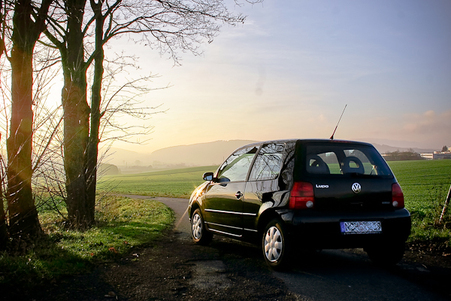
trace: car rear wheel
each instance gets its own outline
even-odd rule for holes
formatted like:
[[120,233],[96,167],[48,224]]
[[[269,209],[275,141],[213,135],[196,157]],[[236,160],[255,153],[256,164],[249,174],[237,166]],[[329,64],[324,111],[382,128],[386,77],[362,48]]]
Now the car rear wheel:
[[193,214],[191,218],[191,234],[193,241],[197,244],[203,244],[201,245],[207,244],[210,242],[212,238],[212,234],[205,229],[205,226],[203,218],[200,209],[196,209]]
[[371,260],[375,265],[384,266],[389,266],[396,265],[402,258],[404,254],[405,248],[405,242],[391,242],[389,243],[385,243],[378,245],[369,246],[365,248],[365,250]]
[[282,269],[286,267],[286,263],[288,259],[289,250],[287,242],[285,229],[283,223],[279,220],[275,219],[268,223],[263,234],[262,239],[262,247],[263,255],[267,264],[271,267],[277,269]]

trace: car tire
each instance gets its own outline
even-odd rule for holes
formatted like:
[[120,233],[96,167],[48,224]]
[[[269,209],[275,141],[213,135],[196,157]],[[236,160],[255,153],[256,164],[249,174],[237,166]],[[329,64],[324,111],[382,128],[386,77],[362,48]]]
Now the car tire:
[[269,222],[265,228],[262,237],[262,248],[263,254],[265,261],[270,267],[278,270],[282,270],[286,268],[289,255],[289,247],[285,229],[283,222],[277,219],[276,219]]
[[366,251],[370,259],[374,265],[387,267],[395,265],[400,262],[404,254],[405,248],[405,242],[391,242],[389,243],[385,243],[378,245],[373,245],[365,248],[365,252]]
[[212,234],[206,230],[205,225],[200,209],[196,209],[193,214],[190,221],[191,227],[191,232],[192,240],[197,244],[204,245],[209,243],[212,239]]

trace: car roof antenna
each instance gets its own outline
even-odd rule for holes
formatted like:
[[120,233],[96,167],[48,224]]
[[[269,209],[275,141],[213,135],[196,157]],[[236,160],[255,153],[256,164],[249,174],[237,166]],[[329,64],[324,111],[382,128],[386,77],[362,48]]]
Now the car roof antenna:
[[337,123],[337,124],[330,138],[332,141],[334,138],[334,136],[339,124],[346,109],[347,105],[348,104],[346,104]]

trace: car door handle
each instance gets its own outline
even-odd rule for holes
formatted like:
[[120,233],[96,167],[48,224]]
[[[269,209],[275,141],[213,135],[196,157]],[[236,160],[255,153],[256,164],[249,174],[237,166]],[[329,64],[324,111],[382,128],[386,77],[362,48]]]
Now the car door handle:
[[243,196],[243,192],[242,194],[239,190],[235,195],[237,199],[241,199]]

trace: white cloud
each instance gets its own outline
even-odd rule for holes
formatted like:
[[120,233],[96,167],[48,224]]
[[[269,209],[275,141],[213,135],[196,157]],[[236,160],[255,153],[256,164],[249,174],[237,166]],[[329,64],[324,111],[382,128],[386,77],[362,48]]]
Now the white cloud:
[[437,148],[446,145],[451,144],[451,109],[450,109],[439,112],[432,110],[428,110],[420,114],[416,113],[407,114],[400,119],[398,125],[394,125],[393,136],[392,138],[398,139],[398,140],[413,141],[417,142],[417,146],[432,148]]
[[411,135],[418,135],[420,136],[425,135],[438,136],[440,135],[449,136],[446,138],[451,139],[451,110],[448,110],[441,112],[436,113],[434,110],[429,110],[421,114],[410,114],[405,117],[405,122],[403,128],[406,134]]

